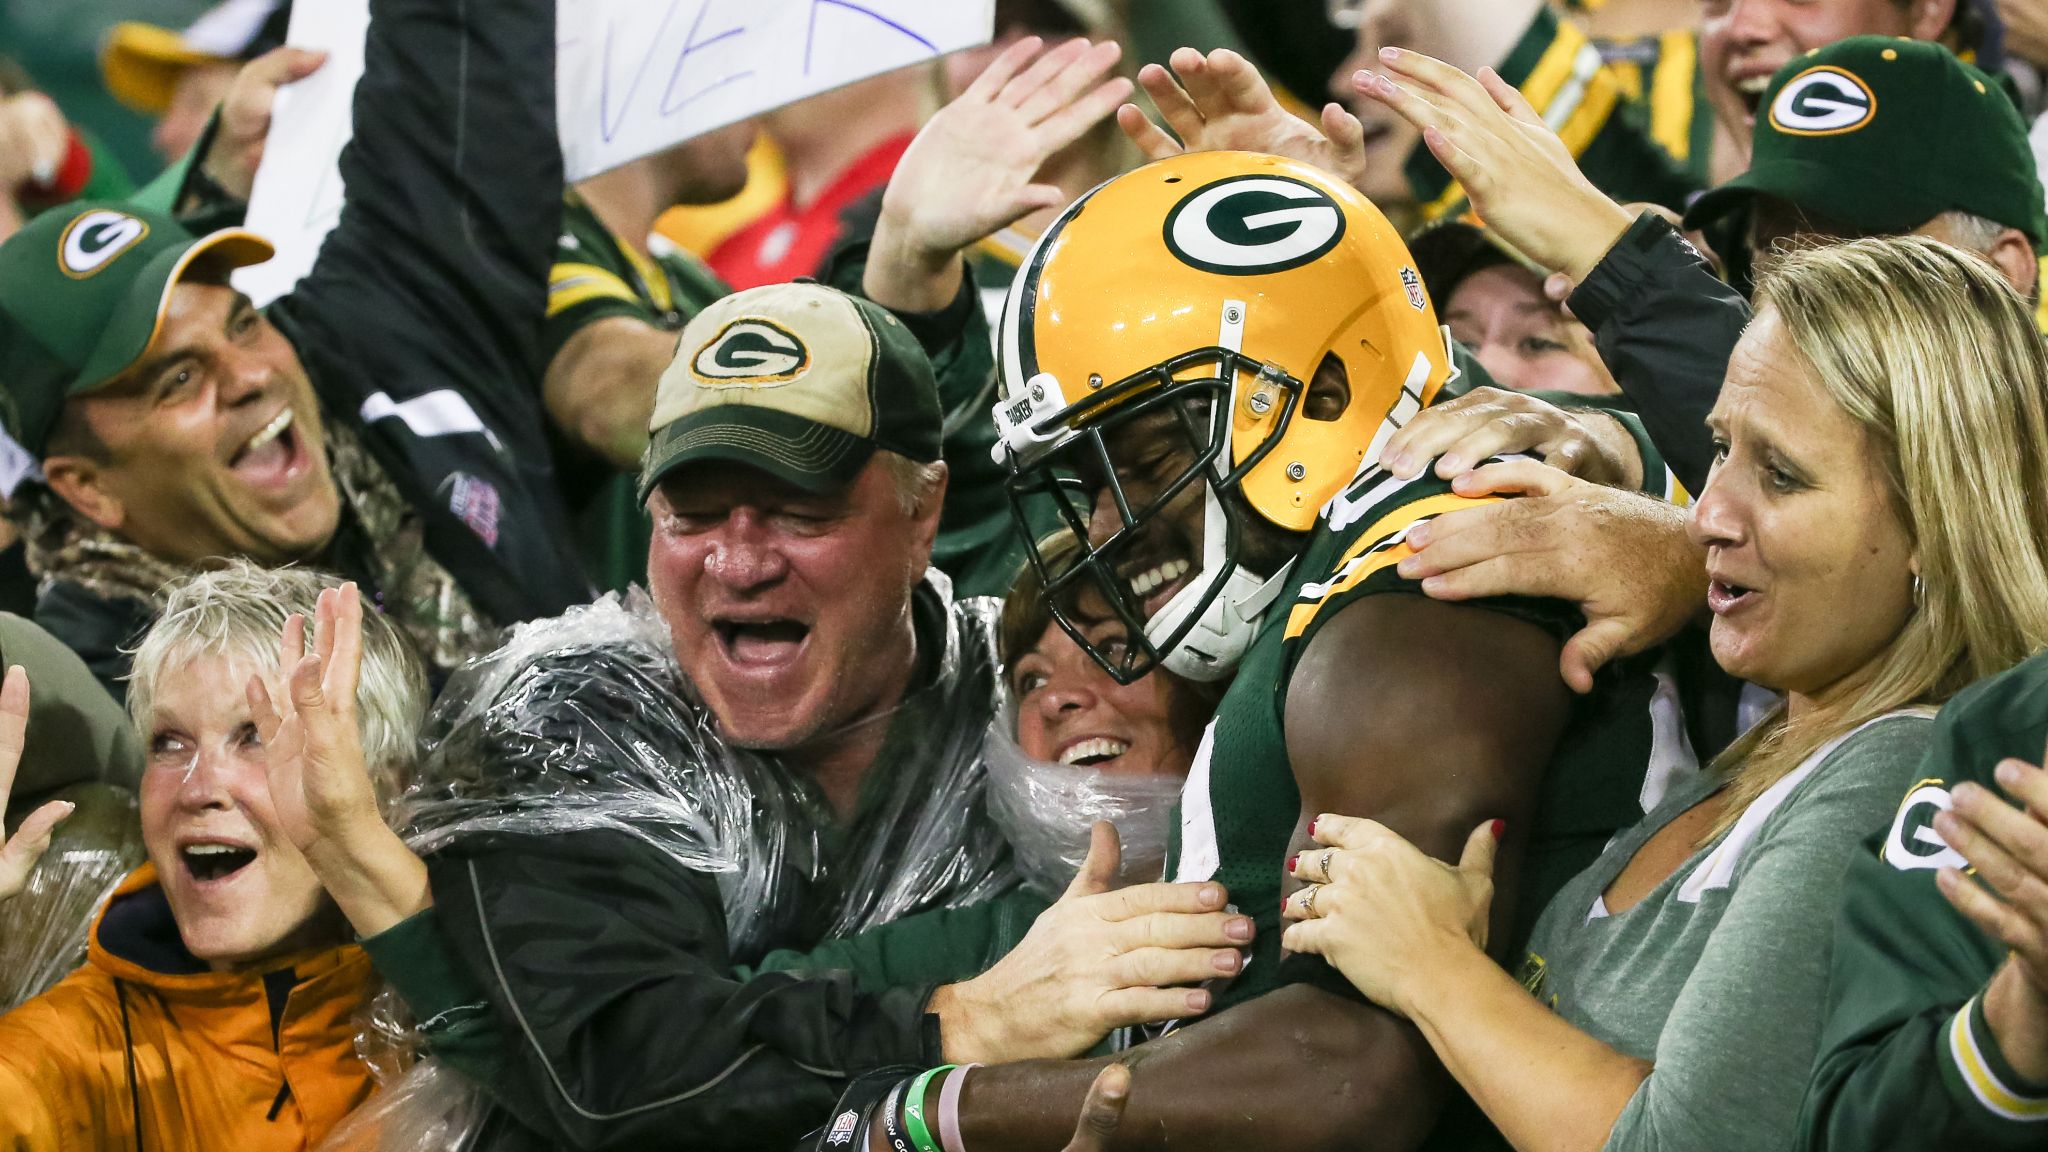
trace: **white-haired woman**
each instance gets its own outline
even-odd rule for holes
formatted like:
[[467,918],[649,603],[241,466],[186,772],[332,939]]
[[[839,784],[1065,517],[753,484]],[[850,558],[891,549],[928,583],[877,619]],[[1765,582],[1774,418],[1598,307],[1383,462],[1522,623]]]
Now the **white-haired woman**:
[[1459,869],[1432,860],[1377,824],[1330,815],[1311,830],[1325,850],[1302,853],[1291,867],[1308,885],[1290,899],[1287,947],[1324,955],[1369,997],[1413,1020],[1466,1090],[1518,1149],[1787,1147],[1819,1036],[1835,915],[1849,859],[1890,817],[1926,746],[1932,705],[2048,646],[2048,357],[2027,306],[1983,260],[1932,241],[1895,237],[1787,254],[1758,281],[1758,313],[1738,344],[1711,419],[1717,463],[1691,515],[1690,534],[1706,551],[1714,655],[1730,674],[1783,692],[1785,701],[1694,784],[1680,789],[1553,899],[1536,928],[1520,984],[1484,956],[1494,829],[1477,830]]
[[[381,616],[364,617],[355,589],[300,570],[268,571],[240,563],[181,582],[136,652],[128,702],[147,751],[139,803],[149,862],[115,891],[94,927],[87,965],[0,1020],[0,1145],[10,1149],[307,1148],[375,1090],[369,1070],[356,1053],[357,1016],[380,983],[307,858],[323,846],[306,835],[308,806],[325,799],[273,771],[293,764],[266,754],[313,724],[348,724],[362,757],[353,779],[379,795],[393,795],[410,770],[428,692],[420,661],[406,640]],[[26,702],[26,684],[13,675],[0,695],[0,748]],[[360,924],[410,909],[349,908]],[[315,618],[312,653],[304,653],[308,616]],[[267,702],[288,699],[281,722]]]

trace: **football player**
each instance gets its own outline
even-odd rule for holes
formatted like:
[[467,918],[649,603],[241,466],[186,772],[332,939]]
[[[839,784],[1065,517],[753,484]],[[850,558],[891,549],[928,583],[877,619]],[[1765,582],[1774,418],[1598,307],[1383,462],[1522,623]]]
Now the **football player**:
[[[1577,627],[1569,606],[1535,600],[1432,602],[1397,571],[1409,530],[1471,501],[1431,474],[1403,481],[1376,467],[1381,448],[1413,414],[1456,388],[1469,361],[1449,345],[1406,248],[1383,216],[1351,186],[1315,168],[1263,154],[1200,151],[1156,162],[1105,184],[1064,211],[1027,259],[1006,303],[999,339],[1003,398],[995,413],[1017,500],[1051,497],[1078,546],[1078,560],[1040,567],[1053,614],[1111,675],[1128,682],[1156,668],[1229,685],[1190,774],[1169,869],[1176,877],[1220,879],[1261,928],[1241,975],[1217,991],[1218,1005],[1243,1005],[1145,1045],[1118,1147],[1347,1147],[1371,1131],[1374,1147],[1411,1147],[1435,1126],[1445,1080],[1412,1027],[1364,1005],[1316,958],[1282,956],[1278,940],[1285,860],[1307,840],[1308,814],[1333,810],[1368,815],[1448,859],[1484,818],[1506,820],[1493,941],[1511,950],[1548,894],[1654,798],[1645,765],[1680,766],[1690,756],[1653,738],[1656,682],[1635,666],[1610,668],[1589,697],[1574,698],[1558,675],[1559,641]],[[1099,1064],[1037,1062],[975,1070],[941,1103],[975,1150],[1057,1145]],[[1121,617],[1131,642],[1098,645],[1060,607],[1085,587]]]

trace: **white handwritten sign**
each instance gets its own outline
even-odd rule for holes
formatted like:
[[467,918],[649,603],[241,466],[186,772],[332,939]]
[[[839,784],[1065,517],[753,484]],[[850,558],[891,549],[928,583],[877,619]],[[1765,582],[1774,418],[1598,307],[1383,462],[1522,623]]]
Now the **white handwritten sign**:
[[[990,40],[995,0],[559,0],[557,30],[557,110],[567,178],[576,182],[715,129],[840,86]],[[288,42],[331,54],[317,74],[280,92],[248,215],[248,226],[279,246],[276,259],[236,274],[236,285],[262,304],[289,290],[311,267],[319,245],[339,217],[344,192],[335,163],[350,134],[350,101],[360,71],[369,0],[324,0],[294,5]]]

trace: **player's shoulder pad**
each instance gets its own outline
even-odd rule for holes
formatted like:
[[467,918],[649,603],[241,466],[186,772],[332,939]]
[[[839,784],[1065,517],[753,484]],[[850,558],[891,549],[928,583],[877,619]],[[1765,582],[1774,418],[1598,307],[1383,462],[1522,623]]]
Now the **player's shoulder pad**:
[[1326,605],[1365,584],[1373,576],[1388,570],[1412,552],[1405,540],[1410,529],[1443,513],[1506,499],[1498,496],[1468,497],[1453,492],[1450,482],[1427,470],[1420,476],[1404,480],[1376,467],[1369,469],[1325,505],[1304,556],[1305,578],[1289,615],[1286,634],[1290,640],[1303,634]]

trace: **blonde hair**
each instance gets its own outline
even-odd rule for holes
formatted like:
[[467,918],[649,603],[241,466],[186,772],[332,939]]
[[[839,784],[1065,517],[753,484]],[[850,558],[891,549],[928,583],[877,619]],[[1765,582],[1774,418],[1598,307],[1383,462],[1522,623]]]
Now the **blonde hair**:
[[1774,308],[1793,346],[1836,404],[1864,430],[1917,552],[1919,579],[1916,611],[1864,672],[1795,721],[1781,708],[1725,751],[1716,765],[1736,772],[1716,836],[1755,798],[1830,740],[1888,712],[1916,704],[1938,704],[1962,688],[2048,647],[2048,352],[2028,306],[1986,260],[1937,241],[1911,236],[1865,239],[1790,252],[1758,279],[1756,309]]
[[[283,625],[294,612],[307,618],[310,631],[320,592],[341,582],[303,568],[266,569],[238,558],[222,566],[180,580],[170,586],[164,610],[134,650],[127,702],[133,723],[145,731],[151,722],[158,685],[168,676],[179,675],[195,657],[217,657],[252,673],[276,668]],[[430,696],[423,667],[412,645],[384,615],[366,604],[363,616],[363,647],[358,692],[358,713],[365,764],[386,801],[406,783],[416,759],[416,742]],[[242,694],[246,680],[220,684],[219,691]]]

